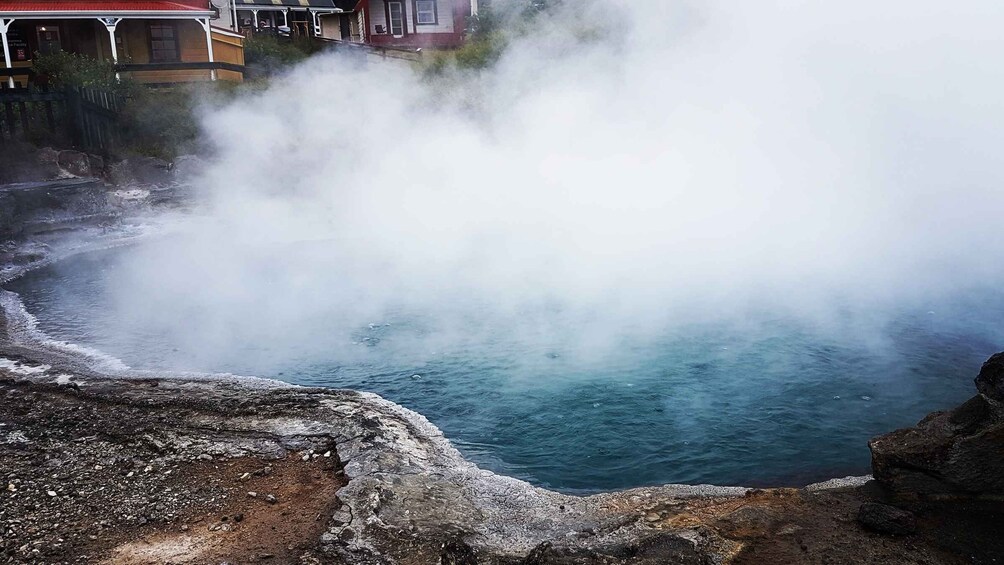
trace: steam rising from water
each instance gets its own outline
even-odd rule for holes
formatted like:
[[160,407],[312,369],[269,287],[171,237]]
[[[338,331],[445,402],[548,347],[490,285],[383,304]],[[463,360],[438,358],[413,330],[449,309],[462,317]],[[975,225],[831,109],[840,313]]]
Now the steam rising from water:
[[1001,283],[1003,189],[999,151],[1004,144],[1003,4],[997,1],[773,2],[670,2],[614,0],[599,4],[574,2],[511,47],[493,72],[425,81],[405,68],[329,55],[312,60],[263,92],[206,115],[205,126],[219,154],[200,184],[207,195],[203,214],[183,237],[163,242],[133,260],[119,294],[123,312],[165,331],[212,359],[255,344],[263,358],[293,346],[313,352],[349,352],[359,326],[395,320],[415,320],[421,347],[431,349],[501,331],[544,344],[571,339],[585,351],[707,318],[748,319],[752,312],[805,319],[829,331],[879,339],[883,314],[905,303],[936,311],[942,297]]

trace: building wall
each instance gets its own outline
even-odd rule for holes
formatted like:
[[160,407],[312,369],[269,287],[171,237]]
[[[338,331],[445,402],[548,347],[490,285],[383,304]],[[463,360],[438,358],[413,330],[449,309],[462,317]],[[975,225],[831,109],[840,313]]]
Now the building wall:
[[[466,17],[470,10],[469,0],[437,0],[437,23],[433,25],[427,24],[417,25],[414,0],[403,0],[406,16],[404,37],[395,37],[390,34],[387,18],[385,0],[369,0],[368,5],[369,12],[368,19],[369,42],[375,45],[410,47],[457,47],[462,43]],[[378,33],[378,28],[382,28],[385,33]]]
[[[60,32],[60,42],[63,50],[105,60],[111,59],[110,39],[104,26],[95,19],[51,20],[26,20],[15,20],[19,45],[23,44],[29,58],[38,50],[36,28],[40,26],[59,28]],[[119,23],[116,32],[119,61],[123,63],[150,63],[149,23],[153,21],[162,22],[166,20],[148,20],[126,19]],[[193,19],[169,20],[177,25],[180,62],[204,62],[208,60],[205,32],[201,25]],[[209,70],[134,71],[130,76],[139,82],[153,83],[192,82],[210,80]],[[213,32],[214,60],[244,66],[243,38],[228,36],[218,32]],[[218,71],[218,79],[240,81],[243,74],[233,71]],[[31,60],[14,60],[15,66],[31,66]],[[28,80],[26,76],[17,78],[17,82],[22,83]]]

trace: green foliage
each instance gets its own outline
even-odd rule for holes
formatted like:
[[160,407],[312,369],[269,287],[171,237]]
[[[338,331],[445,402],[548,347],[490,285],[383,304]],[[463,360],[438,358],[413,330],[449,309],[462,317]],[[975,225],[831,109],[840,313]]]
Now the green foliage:
[[498,31],[490,34],[479,34],[454,53],[454,58],[457,68],[477,70],[493,66],[502,55],[508,42],[508,38],[506,34]]
[[267,74],[271,74],[300,62],[321,49],[319,45],[309,38],[299,38],[292,40],[265,34],[257,34],[245,40],[244,47],[245,60],[247,65],[260,68]]
[[196,109],[196,98],[193,88],[178,88],[166,89],[140,88],[128,99],[119,116],[119,148],[122,152],[152,156],[168,160],[177,155],[193,151],[200,134]]
[[46,77],[50,84],[54,86],[71,86],[95,88],[125,94],[131,91],[134,85],[128,81],[121,81],[116,79],[113,63],[107,60],[100,60],[84,55],[60,51],[55,53],[47,55],[36,54],[33,63],[33,67],[36,72]]

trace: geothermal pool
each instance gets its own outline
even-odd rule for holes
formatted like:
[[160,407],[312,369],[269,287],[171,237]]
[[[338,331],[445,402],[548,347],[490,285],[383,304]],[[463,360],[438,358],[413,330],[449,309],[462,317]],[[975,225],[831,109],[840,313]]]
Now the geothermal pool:
[[[464,339],[429,339],[427,326],[402,314],[355,326],[348,336],[324,330],[324,320],[311,322],[308,336],[288,324],[276,324],[265,316],[254,321],[254,297],[249,302],[255,334],[241,334],[240,346],[225,355],[147,316],[133,302],[126,313],[116,295],[125,283],[133,249],[118,249],[75,256],[5,285],[19,294],[48,336],[99,349],[135,368],[208,371],[272,377],[294,383],[372,391],[427,416],[471,459],[484,468],[568,492],[588,492],[666,483],[708,483],[724,485],[795,485],[869,471],[868,438],[915,422],[929,412],[950,407],[973,394],[972,378],[983,360],[999,349],[1004,332],[1004,300],[997,293],[968,291],[931,303],[903,304],[861,332],[828,331],[808,321],[764,313],[741,324],[722,321],[697,322],[658,330],[642,341],[628,335],[600,350],[577,347],[553,334],[493,331],[490,321]],[[211,317],[196,322],[201,329]],[[196,308],[179,302],[178,309]]]

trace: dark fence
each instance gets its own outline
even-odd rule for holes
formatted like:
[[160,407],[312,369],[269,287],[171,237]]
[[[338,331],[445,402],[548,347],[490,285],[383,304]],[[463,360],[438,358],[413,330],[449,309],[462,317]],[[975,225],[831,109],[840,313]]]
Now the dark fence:
[[120,96],[96,89],[75,87],[56,89],[29,81],[28,86],[10,86],[6,77],[14,75],[23,76],[32,74],[29,69],[0,69],[0,144],[11,139],[31,139],[48,136],[66,139],[79,148],[93,152],[106,153],[114,146],[117,120],[123,101]]

